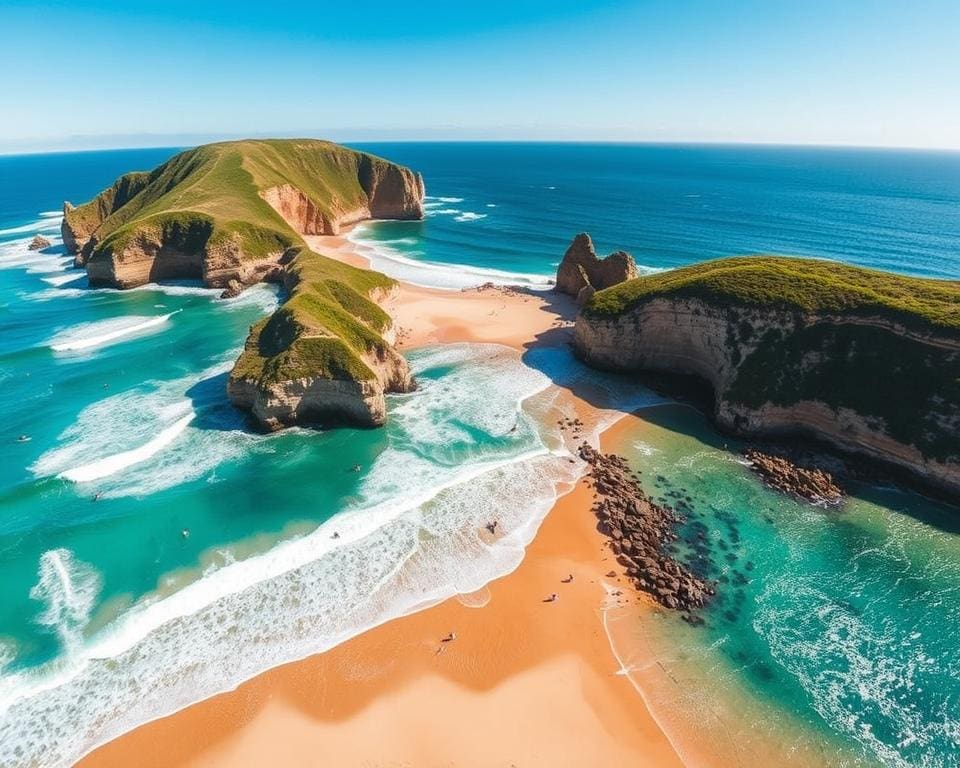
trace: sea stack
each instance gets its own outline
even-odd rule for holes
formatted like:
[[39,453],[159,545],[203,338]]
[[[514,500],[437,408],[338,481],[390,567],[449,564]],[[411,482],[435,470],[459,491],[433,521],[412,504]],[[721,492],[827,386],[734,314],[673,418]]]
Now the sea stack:
[[737,435],[764,437],[800,436],[820,440],[843,452],[874,460],[955,498],[960,497],[960,283],[907,277],[825,261],[783,257],[741,257],[722,259],[638,278],[594,294],[583,306],[576,321],[574,345],[577,355],[590,365],[609,370],[691,375],[711,385],[715,401],[713,416],[720,427]]
[[594,291],[608,288],[638,276],[636,264],[632,256],[626,252],[618,251],[602,259],[598,258],[593,242],[589,234],[581,233],[576,235],[561,261],[557,274],[556,290],[575,297],[580,305],[586,302]]
[[51,246],[51,241],[40,235],[35,235],[28,246],[28,250],[41,250]]

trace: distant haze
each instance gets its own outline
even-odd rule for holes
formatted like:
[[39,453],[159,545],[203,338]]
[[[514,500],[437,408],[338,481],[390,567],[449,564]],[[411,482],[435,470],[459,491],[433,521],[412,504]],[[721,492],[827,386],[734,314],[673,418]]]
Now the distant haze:
[[68,4],[6,0],[1,9],[0,153],[147,146],[180,146],[243,136],[320,136],[345,141],[392,140],[551,140],[826,144],[960,149],[960,3],[955,0],[850,0],[840,3],[817,0],[673,0],[573,2],[562,0],[391,3],[223,2],[77,0]]

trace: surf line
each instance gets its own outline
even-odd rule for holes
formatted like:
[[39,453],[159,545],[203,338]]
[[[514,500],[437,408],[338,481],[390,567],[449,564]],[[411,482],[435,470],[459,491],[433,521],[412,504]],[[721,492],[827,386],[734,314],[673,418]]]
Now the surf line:
[[192,412],[160,432],[157,436],[140,447],[106,457],[97,461],[60,473],[58,477],[77,483],[87,482],[103,478],[114,474],[130,466],[146,461],[175,440],[186,428],[196,415]]
[[175,314],[182,310],[176,310],[175,312],[150,318],[141,323],[132,326],[120,328],[89,338],[84,338],[52,344],[51,349],[56,352],[77,351],[99,346],[120,338],[138,333],[144,330],[164,324]]

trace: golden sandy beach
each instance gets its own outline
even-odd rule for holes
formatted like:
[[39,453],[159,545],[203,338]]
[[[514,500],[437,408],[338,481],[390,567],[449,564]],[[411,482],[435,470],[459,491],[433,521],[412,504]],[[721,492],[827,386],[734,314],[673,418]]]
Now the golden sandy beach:
[[[94,751],[81,762],[84,767],[173,766],[638,766],[668,767],[683,765],[616,661],[601,621],[605,607],[636,601],[639,610],[650,610],[624,580],[606,575],[616,566],[589,510],[591,491],[583,481],[550,511],[517,570],[474,594],[457,598],[380,626],[325,653],[269,671],[226,693],[144,726]],[[461,341],[498,342],[522,349],[533,343],[554,343],[564,339],[573,303],[557,297],[541,298],[505,289],[446,291],[404,285],[387,306],[397,321],[402,346]],[[366,266],[344,238],[310,238],[318,251]],[[590,418],[590,406],[566,393],[579,416]],[[555,602],[543,602],[553,592],[560,596]]]

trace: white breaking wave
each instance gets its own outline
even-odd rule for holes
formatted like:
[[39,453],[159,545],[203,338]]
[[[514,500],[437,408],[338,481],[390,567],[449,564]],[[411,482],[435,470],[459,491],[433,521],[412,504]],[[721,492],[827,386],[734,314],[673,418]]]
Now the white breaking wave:
[[41,211],[38,215],[43,218],[47,219],[52,218],[58,219],[62,219],[63,215],[63,211]]
[[486,218],[487,214],[482,214],[471,212],[464,212],[454,218],[459,222],[474,221]]
[[[471,593],[516,568],[545,514],[582,473],[584,464],[564,446],[555,426],[545,435],[540,424],[555,423],[553,381],[595,383],[597,398],[609,397],[611,407],[625,409],[651,396],[581,369],[567,350],[553,350],[556,359],[539,359],[535,368],[523,364],[515,351],[494,345],[457,344],[413,354],[410,361],[422,384],[420,392],[393,397],[387,444],[361,482],[356,502],[313,532],[241,561],[220,558],[223,564],[170,596],[145,598],[67,660],[7,678],[0,696],[0,764],[67,766],[96,746],[143,723],[235,686],[268,668],[320,652],[381,623],[462,593]],[[498,521],[498,539],[490,536],[485,527],[492,520]],[[614,403],[613,398],[629,391],[630,400]],[[610,411],[601,422],[616,418],[618,411]],[[283,435],[261,440],[283,441]]]
[[104,346],[116,341],[133,336],[138,336],[158,328],[167,323],[176,312],[153,317],[141,316],[130,316],[83,324],[60,333],[48,342],[48,346],[56,352],[81,351]]
[[[120,289],[108,287],[91,288],[87,287],[79,288],[67,284],[25,295],[24,298],[36,301],[47,301],[55,299],[87,297],[93,295],[117,293],[150,292],[159,293],[169,296],[195,296],[222,301],[224,307],[228,309],[248,306],[252,303],[261,305],[267,310],[276,304],[277,290],[276,286],[259,284],[246,290],[237,297],[220,300],[222,289],[205,287],[200,285],[171,283],[167,284],[152,283],[127,289]],[[62,271],[66,265],[58,264],[57,269]],[[86,273],[80,272],[80,278]]]
[[76,483],[88,482],[110,476],[126,468],[146,461],[171,444],[186,428],[193,419],[194,415],[192,412],[161,432],[151,440],[140,447],[119,453],[79,467],[75,469],[66,470],[59,476]]
[[48,218],[44,219],[19,226],[10,228],[0,229],[0,236],[27,233],[53,232],[59,230],[59,222],[55,222]]
[[31,590],[30,597],[45,604],[37,619],[38,623],[48,627],[58,635],[63,649],[68,654],[77,651],[82,641],[82,632],[88,622],[101,587],[101,578],[92,567],[78,560],[68,550],[60,548],[45,552],[40,558],[38,582]]
[[[146,495],[193,480],[204,475],[226,460],[259,450],[268,450],[278,436],[251,434],[243,429],[243,416],[226,402],[224,378],[240,350],[230,350],[219,362],[196,374],[173,380],[147,382],[133,389],[107,397],[84,408],[72,425],[59,435],[56,446],[43,454],[29,468],[35,477],[59,477],[76,482],[99,480],[95,489],[105,498]],[[198,414],[218,421],[218,429],[196,428],[195,421]],[[206,392],[198,394],[196,389],[209,382]]]
[[526,287],[537,290],[547,290],[553,286],[555,280],[551,275],[527,274],[462,265],[450,265],[413,259],[391,248],[385,243],[364,238],[365,228],[361,225],[351,230],[347,237],[356,247],[358,252],[370,261],[372,267],[395,278],[419,286],[451,290],[459,290],[476,287],[488,282],[500,284]]
[[61,286],[85,278],[87,274],[83,271],[73,271],[67,273],[50,276],[42,278],[43,281],[54,286]]

